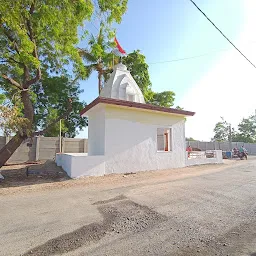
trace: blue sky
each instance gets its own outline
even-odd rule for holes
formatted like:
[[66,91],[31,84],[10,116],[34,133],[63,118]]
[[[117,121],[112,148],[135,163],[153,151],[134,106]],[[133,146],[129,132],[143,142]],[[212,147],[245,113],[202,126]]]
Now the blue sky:
[[[249,91],[240,92],[233,88],[236,81],[242,81],[246,76],[250,84],[248,88],[256,84],[256,80],[254,76],[255,71],[232,47],[206,19],[192,4],[189,0],[128,0],[128,12],[124,16],[121,24],[117,26],[117,37],[121,45],[128,53],[139,48],[144,55],[149,65],[150,78],[152,82],[153,90],[160,92],[166,90],[173,90],[176,94],[175,104],[197,112],[196,116],[187,122],[186,135],[202,140],[208,140],[213,136],[212,131],[215,124],[222,115],[235,126],[242,117],[251,114],[256,105],[252,103],[244,108],[238,113],[234,114],[235,109],[228,110],[228,106],[232,107],[232,97],[239,102],[245,100]],[[254,50],[256,46],[256,33],[254,28],[255,18],[252,10],[256,7],[253,0],[194,0],[198,5],[231,40],[250,58],[252,62],[256,62],[256,58]],[[84,92],[80,98],[89,103],[97,97],[97,80],[95,72],[88,81],[81,81],[80,85]],[[156,63],[205,54],[209,55],[187,60],[174,62]],[[88,27],[93,34],[97,34],[97,29],[90,23]],[[80,132],[79,137],[87,137],[87,128],[84,132]],[[100,27],[95,20],[94,25]],[[205,128],[200,128],[203,122]]]

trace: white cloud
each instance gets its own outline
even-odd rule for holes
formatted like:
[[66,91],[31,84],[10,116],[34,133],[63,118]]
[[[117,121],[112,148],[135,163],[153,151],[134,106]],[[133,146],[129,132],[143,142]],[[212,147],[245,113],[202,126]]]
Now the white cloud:
[[[195,116],[188,119],[186,129],[186,135],[203,140],[209,140],[213,135],[213,129],[215,124],[220,120],[221,115],[230,123],[235,126],[239,123],[242,118],[254,113],[256,106],[256,69],[249,64],[237,51],[231,50],[224,54],[219,61],[208,73],[204,75],[198,83],[194,85],[180,101],[178,105],[182,106],[186,109],[197,112]],[[256,32],[255,30],[256,18],[255,14],[256,4],[254,0],[244,0],[244,12],[245,21],[243,30],[238,41],[233,43],[256,65]],[[245,44],[246,41],[250,43]]]

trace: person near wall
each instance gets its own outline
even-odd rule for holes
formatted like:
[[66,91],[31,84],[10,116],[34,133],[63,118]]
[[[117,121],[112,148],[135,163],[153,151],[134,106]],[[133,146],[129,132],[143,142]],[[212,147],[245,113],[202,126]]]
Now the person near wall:
[[237,150],[239,149],[235,147],[233,150],[233,155],[234,157],[238,157],[239,150]]
[[189,145],[186,150],[188,153],[188,157],[190,157],[190,153],[192,152],[192,147]]
[[245,146],[241,146],[239,149],[239,152],[243,154],[243,155],[246,159],[247,161],[247,150],[243,147]]

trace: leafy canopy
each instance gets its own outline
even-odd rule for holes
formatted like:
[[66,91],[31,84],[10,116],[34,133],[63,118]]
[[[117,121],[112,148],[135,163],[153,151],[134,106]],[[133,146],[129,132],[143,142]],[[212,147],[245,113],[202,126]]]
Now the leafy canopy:
[[[0,0],[0,11],[1,15],[0,20],[2,25],[0,29],[0,47],[1,55],[6,62],[1,67],[1,73],[6,73],[19,81],[26,76],[33,76],[36,71],[40,66],[55,71],[62,69],[63,64],[67,64],[72,61],[76,70],[84,74],[84,71],[81,59],[75,46],[79,41],[78,30],[78,26],[83,25],[83,21],[91,17],[93,10],[93,5],[91,1],[77,0],[78,1],[65,0],[67,1],[53,0],[49,1],[45,0],[22,0],[10,1]],[[24,73],[24,66],[28,67],[27,74]]]
[[0,94],[0,104],[2,105],[4,102],[6,98],[7,97],[3,94]]
[[[42,130],[44,129],[56,119],[64,113],[68,111],[68,104],[67,99],[72,97],[72,109],[67,118],[68,119],[62,120],[62,131],[65,136],[69,137],[73,137],[77,134],[77,130],[81,130],[83,128],[87,125],[87,119],[80,116],[80,111],[84,108],[85,102],[79,101],[79,95],[84,91],[79,88],[78,82],[71,81],[71,77],[67,75],[59,77],[46,77],[46,74],[40,84],[41,85],[33,86],[33,92],[36,96],[36,100],[34,104],[35,112],[35,125],[37,129]],[[45,136],[59,136],[59,122],[49,128],[45,134]]]
[[230,123],[229,125],[227,121],[225,121],[223,117],[221,117],[221,121],[217,122],[214,128],[214,136],[212,140],[215,141],[221,142],[226,141],[228,141],[229,137],[230,129]]
[[[63,122],[69,137],[75,135],[75,127],[81,128],[85,121],[78,117],[78,113],[84,103],[78,101],[78,96],[80,92],[78,85],[70,86],[70,78],[56,77],[57,73],[66,75],[65,70],[66,65],[70,64],[74,72],[82,78],[86,78],[90,75],[89,71],[83,64],[79,49],[77,49],[77,45],[87,34],[85,21],[91,19],[93,13],[96,15],[100,14],[107,18],[106,22],[110,28],[110,23],[115,22],[120,23],[122,16],[127,8],[127,0],[111,0],[107,1],[93,0],[50,0],[24,0],[8,1],[0,0],[0,25],[0,54],[1,58],[0,75],[0,86],[4,91],[5,95],[12,101],[22,114],[29,118],[35,130],[39,127],[45,128],[55,117],[59,116],[61,112],[65,112],[68,99],[71,96],[73,103],[72,107],[73,109],[68,121]],[[30,95],[22,98],[20,92],[25,92]],[[113,36],[112,32],[108,27],[107,36]],[[48,133],[52,134],[56,134],[53,126]],[[94,44],[95,50],[98,46]],[[71,129],[71,125],[76,126]],[[56,76],[51,78],[52,74]]]
[[223,117],[221,118],[222,120],[215,125],[214,132],[214,136],[213,141],[227,141],[229,140],[229,136],[231,135],[232,141],[237,142],[251,143],[255,143],[256,141],[256,117],[252,115],[247,118],[243,118],[241,122],[238,125],[238,131],[236,131],[233,127],[230,135],[230,124],[229,124],[225,121]]
[[239,123],[238,128],[238,132],[236,135],[236,141],[241,141],[247,143],[252,143],[256,142],[256,116],[254,116],[252,115],[247,118],[243,118],[241,122]]
[[15,131],[19,130],[18,131],[22,134],[24,129],[26,129],[27,125],[27,119],[23,117],[22,118],[22,114],[20,110],[17,106],[13,106],[6,98],[4,94],[0,94],[0,129],[6,137],[10,135]]

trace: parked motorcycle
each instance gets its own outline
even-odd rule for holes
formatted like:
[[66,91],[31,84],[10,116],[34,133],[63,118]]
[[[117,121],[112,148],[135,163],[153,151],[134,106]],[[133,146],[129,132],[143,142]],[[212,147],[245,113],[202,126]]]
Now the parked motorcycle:
[[248,153],[246,152],[247,153],[243,152],[239,152],[238,157],[239,155],[240,160],[244,160],[244,157],[247,161],[247,157]]

